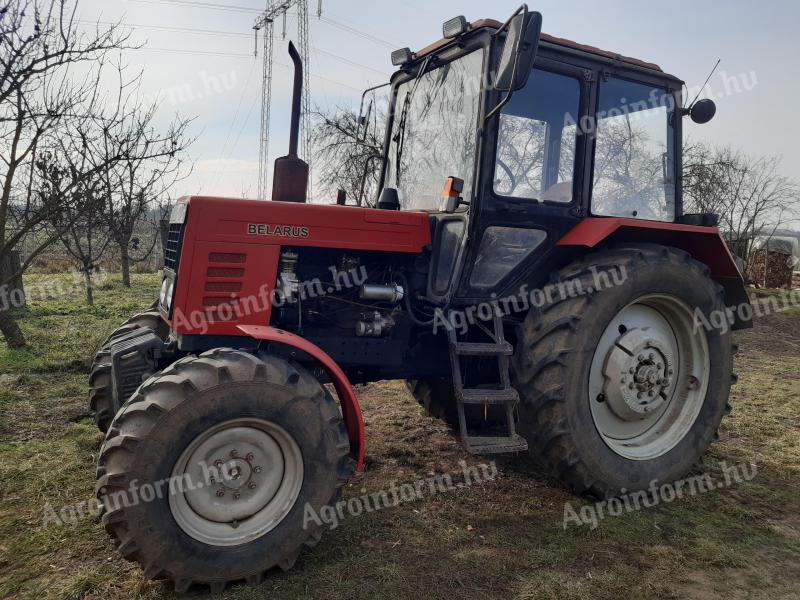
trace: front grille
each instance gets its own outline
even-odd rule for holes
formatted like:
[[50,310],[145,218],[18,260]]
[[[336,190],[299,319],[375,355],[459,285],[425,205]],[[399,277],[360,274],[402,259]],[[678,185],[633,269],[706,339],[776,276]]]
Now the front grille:
[[164,252],[165,258],[165,267],[177,272],[180,256],[183,228],[183,224],[179,223],[171,223],[169,228],[166,247]]

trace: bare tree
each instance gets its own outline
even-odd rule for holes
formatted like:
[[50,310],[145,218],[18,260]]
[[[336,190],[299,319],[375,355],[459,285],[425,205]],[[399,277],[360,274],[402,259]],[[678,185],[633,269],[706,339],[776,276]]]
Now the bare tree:
[[797,182],[779,174],[780,159],[775,157],[753,158],[729,147],[712,148],[698,144],[689,146],[684,163],[684,200],[688,211],[719,214],[721,227],[731,250],[745,261],[749,261],[756,239],[762,236],[771,237],[778,228],[796,215],[800,192]]
[[[81,34],[75,19],[76,6],[65,0],[0,0],[0,152],[2,173],[0,177],[0,261],[9,255],[26,239],[36,237],[35,243],[17,273],[6,273],[2,286],[26,269],[37,255],[58,239],[60,233],[47,231],[46,227],[70,196],[43,196],[32,193],[32,181],[36,173],[35,163],[38,152],[65,133],[58,129],[73,119],[81,120],[95,109],[100,70],[92,67],[111,51],[126,47],[128,38],[116,25]],[[21,347],[26,341],[9,311],[1,311],[0,329],[9,347]]]
[[[115,120],[108,128],[101,145],[96,150],[98,156],[91,155],[91,159],[95,165],[105,165],[102,174],[106,203],[103,213],[112,239],[119,248],[123,285],[130,288],[130,266],[132,261],[137,262],[146,259],[153,250],[158,239],[158,222],[150,223],[154,233],[150,243],[141,246],[133,235],[142,221],[150,217],[159,199],[168,196],[170,189],[180,178],[185,176],[182,167],[185,163],[184,152],[191,140],[187,138],[186,130],[190,121],[178,118],[162,132],[155,127],[154,120],[157,105],[140,107],[138,94],[132,92],[124,102],[135,107],[128,118]],[[118,161],[112,160],[118,151],[119,140],[125,140],[126,151]]]
[[695,213],[720,214],[726,210],[727,192],[724,188],[725,173],[735,168],[729,152],[716,149],[702,143],[692,143],[687,141],[684,147],[683,158],[683,191],[685,211]]
[[[154,125],[155,105],[141,108],[138,90],[140,74],[126,80],[124,69],[117,65],[118,87],[113,99],[102,101],[103,110],[91,113],[84,118],[69,122],[69,134],[59,138],[55,171],[60,175],[59,181],[67,191],[55,189],[57,196],[65,199],[50,221],[53,229],[84,275],[88,303],[92,305],[92,274],[111,242],[118,244],[123,262],[123,283],[130,287],[130,250],[139,250],[133,242],[136,229],[142,219],[148,216],[154,200],[167,191],[179,176],[183,153],[188,142],[185,133],[188,121],[178,118],[162,132]],[[42,170],[46,191],[52,191],[54,180],[50,171]],[[154,234],[146,255],[152,250],[158,236]]]
[[86,157],[78,157],[77,162],[67,159],[60,161],[48,151],[37,162],[37,167],[41,174],[39,194],[43,196],[52,196],[69,197],[69,201],[60,203],[60,209],[51,216],[52,230],[56,232],[65,250],[75,261],[84,278],[87,304],[94,305],[94,289],[93,274],[110,243],[111,239],[103,212],[105,208],[104,189],[99,172],[90,178],[84,176],[87,162]]
[[377,110],[373,112],[374,122],[361,125],[357,115],[353,110],[339,108],[328,115],[318,111],[311,132],[311,142],[314,150],[316,175],[323,189],[332,195],[339,189],[345,190],[349,197],[360,201],[362,181],[365,183],[363,193],[364,198],[373,197],[376,190],[380,173],[383,142],[383,130],[377,125],[383,121]]

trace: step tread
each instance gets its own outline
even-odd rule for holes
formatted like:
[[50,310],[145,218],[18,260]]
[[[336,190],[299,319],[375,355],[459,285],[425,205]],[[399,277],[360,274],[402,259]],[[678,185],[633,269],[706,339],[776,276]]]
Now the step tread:
[[459,342],[455,344],[455,351],[457,355],[474,356],[509,356],[513,354],[514,350],[512,345],[509,342],[505,341],[499,344],[493,343]]
[[464,440],[467,451],[473,454],[495,454],[527,451],[528,447],[528,442],[520,435],[516,434],[512,436],[494,437],[472,436],[466,437]]
[[520,399],[518,393],[514,388],[502,389],[492,389],[470,388],[461,390],[461,399],[464,404],[500,404],[515,403]]

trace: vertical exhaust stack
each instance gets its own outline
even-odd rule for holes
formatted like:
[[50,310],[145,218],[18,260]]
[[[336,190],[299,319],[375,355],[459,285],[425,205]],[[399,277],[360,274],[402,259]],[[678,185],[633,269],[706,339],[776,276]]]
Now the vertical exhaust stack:
[[295,70],[291,122],[289,155],[276,159],[274,167],[272,199],[276,201],[305,203],[307,199],[307,193],[309,173],[309,167],[307,163],[298,157],[298,143],[300,123],[303,77],[303,66],[300,56],[292,42],[289,42],[289,53],[294,63]]

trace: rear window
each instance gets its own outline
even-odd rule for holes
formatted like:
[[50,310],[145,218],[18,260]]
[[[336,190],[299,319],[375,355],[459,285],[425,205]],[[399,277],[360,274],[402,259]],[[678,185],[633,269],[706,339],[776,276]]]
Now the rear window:
[[596,215],[630,217],[661,221],[673,221],[675,216],[675,159],[673,119],[675,105],[674,97],[663,88],[612,78],[600,84],[596,132],[592,200],[592,212]]

